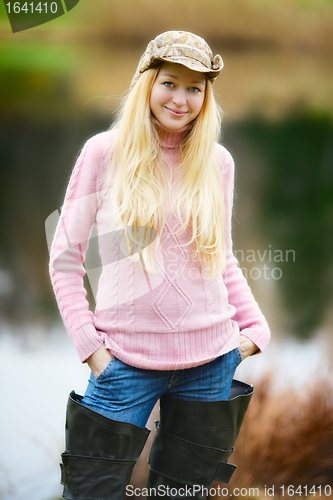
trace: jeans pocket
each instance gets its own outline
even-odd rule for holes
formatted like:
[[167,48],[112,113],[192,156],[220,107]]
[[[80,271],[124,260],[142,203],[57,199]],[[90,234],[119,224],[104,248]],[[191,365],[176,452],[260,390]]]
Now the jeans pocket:
[[109,370],[114,362],[115,358],[113,355],[110,361],[105,368],[96,379],[96,381],[99,381],[104,378],[107,374]]
[[237,347],[236,350],[238,357],[239,363],[238,363],[239,365],[242,361],[242,357],[241,352],[239,347]]

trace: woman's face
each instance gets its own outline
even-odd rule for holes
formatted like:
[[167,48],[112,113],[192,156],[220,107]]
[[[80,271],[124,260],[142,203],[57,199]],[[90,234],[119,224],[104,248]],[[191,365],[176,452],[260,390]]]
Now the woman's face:
[[180,64],[170,63],[163,63],[160,69],[152,88],[150,100],[150,108],[153,114],[160,122],[163,125],[170,130],[175,131],[179,130],[197,117],[202,107],[204,101],[206,85],[206,77],[204,73],[194,71]]

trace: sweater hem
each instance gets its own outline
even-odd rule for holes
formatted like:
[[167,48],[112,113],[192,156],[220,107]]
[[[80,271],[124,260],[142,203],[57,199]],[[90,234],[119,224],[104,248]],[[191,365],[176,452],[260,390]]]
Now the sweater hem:
[[[190,356],[185,352],[177,352],[178,361],[163,361],[155,356],[157,353],[147,350],[144,357],[136,351],[131,353],[128,348],[128,344],[123,347],[118,344],[106,334],[105,339],[105,347],[118,359],[126,364],[133,366],[137,368],[155,370],[175,370],[191,368],[207,363],[232,350],[239,347],[239,328],[236,322],[230,320],[223,324],[208,329],[204,329],[207,336],[207,343],[203,344],[201,350],[196,352],[196,356]],[[183,335],[192,334],[201,336],[204,330],[199,330],[194,332],[185,332],[174,334],[174,344],[178,344],[179,338]],[[149,334],[152,336],[158,336],[160,339],[165,334]],[[219,334],[218,345],[213,334]],[[174,358],[174,353],[170,353],[170,359]]]
[[227,349],[225,345],[222,351],[216,354],[211,357],[199,360],[195,362],[182,362],[176,363],[164,362],[152,360],[140,360],[135,357],[120,350],[110,349],[111,354],[118,359],[124,363],[137,368],[143,369],[154,370],[169,371],[176,370],[187,369],[202,365],[208,363],[240,346],[238,342],[235,346],[228,348]]

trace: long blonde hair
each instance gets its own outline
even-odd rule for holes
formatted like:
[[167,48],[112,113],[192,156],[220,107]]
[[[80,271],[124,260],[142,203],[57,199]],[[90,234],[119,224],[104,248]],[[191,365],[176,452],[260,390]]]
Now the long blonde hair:
[[[131,235],[135,241],[134,226],[139,230],[145,264],[146,269],[155,272],[152,261],[153,245],[149,245],[153,234],[161,237],[165,221],[165,203],[170,183],[170,175],[163,159],[158,132],[150,111],[150,93],[161,65],[144,72],[129,93],[121,107],[118,119],[112,127],[118,129],[110,157],[110,165],[107,182],[112,189],[114,201],[124,228],[131,226]],[[175,171],[181,180],[172,190],[172,203],[170,209],[175,208],[181,225],[176,235],[182,234],[191,223],[192,229],[191,239],[184,246],[194,242],[193,257],[209,270],[209,278],[217,277],[225,268],[225,240],[224,236],[225,220],[224,195],[221,172],[215,154],[215,145],[220,136],[222,113],[215,100],[211,81],[207,78],[204,102],[199,114],[187,131],[180,145],[181,160]]]

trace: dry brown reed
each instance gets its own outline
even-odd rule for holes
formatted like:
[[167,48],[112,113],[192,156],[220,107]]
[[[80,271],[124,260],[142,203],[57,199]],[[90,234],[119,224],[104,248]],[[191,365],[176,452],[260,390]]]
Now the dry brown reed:
[[[318,497],[319,486],[331,485],[333,490],[333,382],[328,378],[318,379],[310,386],[304,386],[300,389],[285,389],[277,391],[273,386],[273,379],[269,374],[255,384],[255,392],[250,403],[243,425],[235,446],[235,451],[229,460],[238,466],[228,486],[230,497],[234,488],[259,488],[260,493],[255,498],[267,497],[264,489],[274,486],[274,498],[278,498],[282,493],[281,487],[285,487],[285,497],[287,486],[302,487],[305,493],[305,486],[309,489],[316,485]],[[132,477],[132,484],[139,488],[144,488],[147,469],[147,458],[152,436],[148,445],[138,463]],[[227,487],[221,483],[215,483],[215,487]],[[152,420],[157,418],[158,414],[156,408]],[[320,496],[331,497],[322,493]]]
[[301,486],[305,493],[305,487],[333,485],[333,382],[327,378],[323,380],[318,379],[309,386],[304,386],[300,389],[285,389],[281,391],[274,391],[271,375],[266,375],[258,384],[250,404],[231,459],[238,466],[229,484],[229,491],[235,487],[274,486],[276,492],[282,493],[281,486],[286,488],[290,485],[296,487]]

